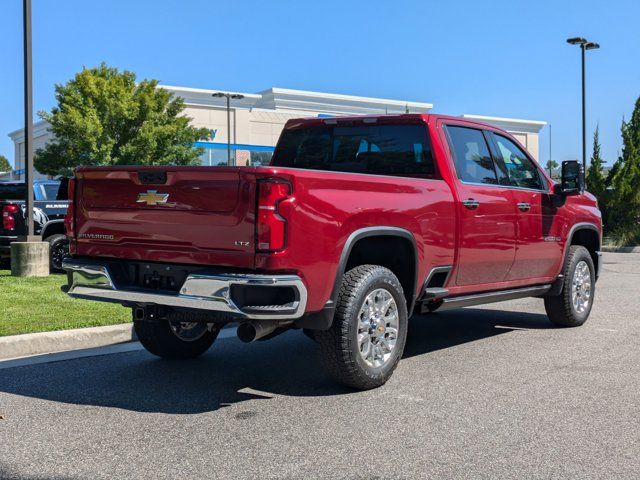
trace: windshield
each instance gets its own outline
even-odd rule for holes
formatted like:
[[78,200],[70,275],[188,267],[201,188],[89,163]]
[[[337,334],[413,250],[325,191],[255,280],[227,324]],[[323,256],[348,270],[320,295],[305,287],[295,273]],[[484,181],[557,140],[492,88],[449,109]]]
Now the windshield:
[[429,142],[424,125],[386,125],[336,126],[323,126],[285,130],[282,134],[271,163],[272,166],[289,167],[320,170],[429,178],[435,178],[435,169]]

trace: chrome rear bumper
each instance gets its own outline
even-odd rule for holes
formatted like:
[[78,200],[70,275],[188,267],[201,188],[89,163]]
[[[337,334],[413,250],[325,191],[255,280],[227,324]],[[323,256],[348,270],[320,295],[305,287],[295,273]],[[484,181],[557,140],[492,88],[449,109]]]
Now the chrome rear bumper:
[[[307,301],[307,291],[300,277],[293,275],[227,274],[209,273],[205,270],[189,275],[177,293],[156,292],[142,289],[120,289],[114,282],[107,266],[99,263],[72,259],[65,259],[62,267],[69,273],[69,282],[67,293],[70,297],[123,304],[129,306],[162,305],[167,307],[191,309],[223,313],[239,319],[271,319],[276,320],[297,319],[304,314]],[[286,305],[239,307],[232,298],[231,290],[232,286],[280,287],[291,288],[294,292],[294,300]]]

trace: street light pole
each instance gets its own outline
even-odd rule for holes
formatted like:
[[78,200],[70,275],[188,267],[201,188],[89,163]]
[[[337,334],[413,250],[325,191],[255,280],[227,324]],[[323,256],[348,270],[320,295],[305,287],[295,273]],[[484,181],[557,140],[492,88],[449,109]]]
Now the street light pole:
[[230,141],[231,137],[230,106],[230,96],[226,94],[226,102],[227,124],[227,164],[231,166],[231,156]]
[[33,214],[34,202],[33,179],[33,120],[32,116],[33,112],[32,95],[32,41],[31,18],[31,0],[23,0],[24,72],[24,105],[25,127],[25,138],[24,142],[25,152],[25,186],[26,196],[25,201],[27,230],[26,228],[27,241],[33,241],[34,233],[34,225]]
[[583,175],[587,176],[586,175],[586,83],[585,60],[585,44],[581,44],[581,64],[582,86],[582,143]]
[[[553,125],[549,124],[549,164],[552,160],[552,126]],[[552,170],[550,167],[549,172],[550,177],[552,177]]]
[[583,172],[586,172],[586,69],[585,65],[586,61],[586,50],[598,49],[601,46],[597,43],[588,41],[582,37],[574,37],[567,39],[567,43],[574,45],[579,45],[581,49],[581,68],[582,100],[582,156]]
[[31,0],[23,0],[24,91],[25,142],[25,218],[26,224],[25,235],[10,244],[11,268],[11,275],[17,277],[48,276],[50,272],[49,267],[49,244],[40,238],[35,236],[34,228],[33,161],[33,130],[32,73],[32,47]]
[[243,99],[244,95],[239,94],[235,94],[224,92],[217,92],[211,95],[214,97],[221,98],[226,98],[227,127],[227,163],[230,167],[232,165],[231,158],[231,131],[230,108],[230,99]]

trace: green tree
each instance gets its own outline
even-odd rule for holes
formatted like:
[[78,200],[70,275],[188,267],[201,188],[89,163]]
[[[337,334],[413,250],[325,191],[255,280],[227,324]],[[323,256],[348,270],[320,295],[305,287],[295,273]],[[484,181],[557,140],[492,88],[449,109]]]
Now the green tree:
[[599,141],[599,127],[597,127],[594,133],[593,140],[593,152],[589,168],[587,170],[586,180],[588,191],[595,195],[602,203],[604,193],[607,187],[606,178],[604,171],[604,162],[601,157],[601,149]]
[[546,164],[546,168],[548,171],[550,176],[553,177],[553,171],[559,167],[558,163],[555,160],[549,159]]
[[4,173],[12,171],[12,167],[8,160],[4,155],[0,155],[0,172]]
[[114,165],[189,165],[198,164],[198,157],[203,150],[194,147],[194,142],[209,135],[208,130],[195,128],[189,125],[190,119],[182,115],[185,101],[158,87],[158,81],[145,79],[137,83],[135,74],[126,70],[122,72],[103,63],[98,68],[84,69],[65,85],[55,85],[57,105],[51,112],[39,112],[40,117],[50,123],[55,139],[44,148],[36,151],[35,166],[41,173],[53,175],[68,175],[79,165],[105,166]]
[[623,121],[621,130],[623,142],[623,148],[622,153],[616,162],[609,176],[612,189],[609,205],[609,222],[613,228],[626,231],[637,230],[640,216],[640,96],[636,102],[632,116],[629,122]]

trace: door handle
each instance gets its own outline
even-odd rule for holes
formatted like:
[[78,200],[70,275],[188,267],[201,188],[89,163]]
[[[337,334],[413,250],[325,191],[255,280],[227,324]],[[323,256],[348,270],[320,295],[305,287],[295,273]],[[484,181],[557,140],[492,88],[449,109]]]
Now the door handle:
[[479,204],[480,203],[476,200],[471,198],[469,199],[463,200],[462,203],[467,209],[474,210],[478,208]]
[[529,211],[531,208],[531,204],[526,202],[521,202],[517,204],[518,209],[523,212]]

